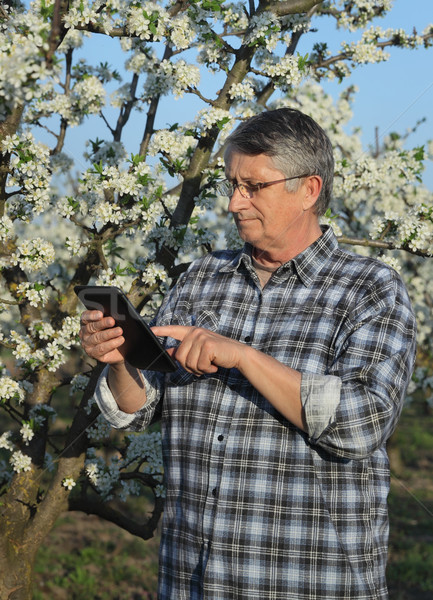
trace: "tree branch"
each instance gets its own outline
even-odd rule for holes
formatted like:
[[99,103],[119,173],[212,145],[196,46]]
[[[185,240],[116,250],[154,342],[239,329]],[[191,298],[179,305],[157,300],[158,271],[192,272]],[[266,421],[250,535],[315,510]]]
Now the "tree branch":
[[113,137],[114,141],[120,141],[122,133],[124,127],[128,121],[134,104],[137,101],[136,96],[136,91],[139,77],[137,73],[134,73],[132,79],[130,89],[131,99],[124,103],[121,109],[117,122],[116,129],[113,131],[112,129]]
[[49,41],[48,42],[48,49],[45,55],[45,59],[48,67],[51,67],[53,63],[53,57],[58,47],[64,38],[67,31],[62,21],[62,17],[67,12],[69,5],[69,0],[55,0],[53,12],[52,24]]
[[134,535],[146,540],[152,538],[158,524],[161,515],[163,511],[163,502],[161,498],[156,498],[153,512],[147,521],[140,523],[124,514],[98,499],[92,500],[88,498],[77,497],[79,498],[70,497],[68,505],[70,511],[79,511],[95,515],[116,525]]
[[373,240],[352,238],[344,235],[337,238],[340,243],[357,246],[368,247],[386,250],[398,250],[405,251],[411,254],[424,257],[429,257],[432,255],[426,251],[418,250],[412,250],[407,246],[403,246],[395,244],[391,242],[377,241]]
[[315,9],[320,6],[323,2],[323,0],[318,1],[316,0],[286,0],[279,2],[270,2],[263,5],[263,10],[269,10],[278,16],[283,16],[291,14],[307,13],[309,11],[314,8]]
[[[315,71],[322,68],[326,68],[338,62],[350,60],[352,58],[352,54],[349,52],[342,52],[338,54],[316,63],[315,65],[312,65]],[[395,36],[387,40],[380,42],[376,42],[375,47],[378,48],[383,49],[390,46],[398,47],[402,44],[398,43]],[[433,32],[420,36],[423,39],[424,43],[433,38]]]
[[[139,153],[141,156],[145,156],[147,153],[147,149],[151,139],[152,134],[154,133],[154,127],[157,109],[160,101],[161,95],[157,94],[151,99],[148,112],[147,117],[145,128],[140,146]],[[173,48],[167,44],[164,53],[162,60],[169,60],[173,53]]]

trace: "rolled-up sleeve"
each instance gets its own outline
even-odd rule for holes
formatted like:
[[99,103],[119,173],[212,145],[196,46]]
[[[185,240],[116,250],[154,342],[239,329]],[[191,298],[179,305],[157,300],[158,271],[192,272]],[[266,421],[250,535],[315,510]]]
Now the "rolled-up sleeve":
[[302,374],[301,387],[301,399],[308,431],[307,432],[310,438],[313,442],[319,438],[322,433],[330,423],[334,421],[336,411],[340,401],[340,392],[342,383],[340,378],[335,376],[307,374]]
[[324,376],[304,375],[301,390],[301,394],[310,441],[334,455],[349,459],[361,459],[370,455],[378,448],[384,445],[394,430],[400,415],[407,389],[413,370],[416,348],[416,324],[410,303],[403,285],[395,278],[380,289],[379,296],[376,290],[357,306],[341,331],[337,345],[338,350],[328,373]]
[[95,390],[94,397],[105,419],[110,423],[113,428],[120,429],[126,429],[132,431],[140,431],[146,427],[151,421],[160,398],[162,394],[162,375],[154,372],[141,371],[144,381],[147,401],[141,409],[134,413],[126,413],[120,410],[112,394],[107,382],[108,366],[103,371],[99,379]]

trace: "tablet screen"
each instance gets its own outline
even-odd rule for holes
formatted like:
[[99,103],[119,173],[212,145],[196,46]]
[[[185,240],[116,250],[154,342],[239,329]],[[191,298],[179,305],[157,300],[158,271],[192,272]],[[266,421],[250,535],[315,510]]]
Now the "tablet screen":
[[88,310],[101,310],[105,316],[112,316],[115,320],[117,325],[122,328],[126,347],[125,359],[133,366],[142,369],[166,372],[174,372],[177,368],[176,363],[168,354],[150,328],[126,296],[118,287],[110,286],[75,286],[74,291]]

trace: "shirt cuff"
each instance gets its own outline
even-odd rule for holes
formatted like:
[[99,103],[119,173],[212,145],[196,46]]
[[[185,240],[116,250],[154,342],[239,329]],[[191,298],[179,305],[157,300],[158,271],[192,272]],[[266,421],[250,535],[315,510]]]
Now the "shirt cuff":
[[317,441],[320,436],[327,427],[333,422],[337,408],[340,402],[340,392],[342,383],[340,378],[332,375],[318,375],[306,373],[302,374],[301,387],[301,401],[304,409],[308,435],[313,442]]
[[[140,414],[142,422],[150,421],[154,411],[154,405],[156,396],[155,391],[151,389],[147,382],[145,381],[147,400],[145,405],[135,413],[126,413],[119,408],[108,385],[108,364],[102,372],[99,379],[95,390],[94,397],[103,415],[110,425],[116,429],[128,429]],[[146,413],[149,413],[149,418],[146,420]]]

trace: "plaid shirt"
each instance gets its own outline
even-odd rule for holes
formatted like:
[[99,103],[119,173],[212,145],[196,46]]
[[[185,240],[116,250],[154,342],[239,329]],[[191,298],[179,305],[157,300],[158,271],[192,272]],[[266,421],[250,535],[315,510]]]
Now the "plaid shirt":
[[389,487],[389,468],[385,444],[396,426],[413,366],[415,351],[415,323],[407,293],[397,273],[381,262],[341,251],[331,229],[324,229],[324,235],[297,257],[280,267],[263,290],[252,266],[250,249],[217,252],[195,262],[167,297],[159,313],[157,323],[201,326],[249,344],[302,373],[301,395],[309,433],[302,432],[284,418],[234,369],[220,369],[216,374],[198,378],[180,369],[167,377],[145,372],[148,400],[146,406],[133,416],[118,411],[103,376],[96,394],[99,405],[114,426],[140,430],[149,422],[159,398],[164,394],[162,426],[167,493],[160,556],[160,599],[185,600],[302,600],[336,599],[367,600],[387,598],[385,575],[388,529],[386,501]]

